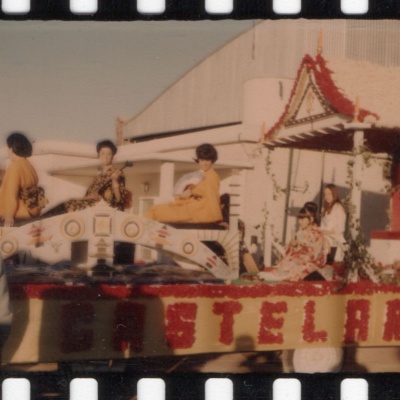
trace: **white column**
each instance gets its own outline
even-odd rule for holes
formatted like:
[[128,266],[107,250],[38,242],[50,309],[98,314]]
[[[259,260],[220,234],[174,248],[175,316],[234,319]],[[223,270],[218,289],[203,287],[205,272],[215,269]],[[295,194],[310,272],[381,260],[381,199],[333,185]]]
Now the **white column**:
[[242,217],[243,213],[243,192],[244,188],[243,181],[243,176],[241,172],[236,169],[232,169],[230,178],[229,183],[230,207],[229,212],[229,224],[232,228],[236,229],[238,225],[238,220]]
[[[352,171],[352,184],[350,210],[349,208],[350,218],[350,232],[353,239],[357,237],[360,226],[361,204],[361,191],[362,177],[363,161],[361,152],[361,148],[364,143],[364,131],[355,131],[353,138],[353,151],[354,153]],[[358,271],[354,270],[351,270],[348,277],[349,282],[358,282]]]
[[[266,211],[265,215],[267,215],[265,223],[264,240],[264,266],[272,266],[272,253],[273,235],[271,226],[273,219],[274,211],[274,190],[273,179],[271,174],[267,174],[267,178],[265,184],[267,188],[266,192],[265,205]],[[270,156],[271,158],[270,150],[268,150],[266,156],[266,157]]]
[[264,266],[272,266],[272,244],[273,240],[272,231],[270,226],[268,222],[265,228],[264,253]]
[[363,157],[361,153],[361,149],[364,143],[364,132],[360,130],[354,133],[353,142],[353,150],[355,154],[354,159],[352,178],[352,183],[351,200],[353,207],[353,209],[349,211],[352,213],[352,218],[353,226],[351,229],[351,233],[354,238],[357,233],[356,229],[360,222],[361,208],[362,183],[363,167]]
[[161,202],[166,202],[170,201],[173,195],[174,180],[175,164],[171,162],[166,162],[161,165],[160,172],[160,176],[159,197]]

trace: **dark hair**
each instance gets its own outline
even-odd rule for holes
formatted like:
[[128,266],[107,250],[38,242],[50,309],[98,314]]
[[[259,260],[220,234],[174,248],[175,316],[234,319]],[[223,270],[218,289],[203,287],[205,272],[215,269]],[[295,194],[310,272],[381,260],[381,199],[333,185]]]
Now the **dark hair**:
[[218,156],[218,155],[217,151],[213,145],[206,143],[205,144],[199,145],[196,149],[196,161],[197,163],[200,159],[205,160],[209,160],[213,163],[217,162]]
[[324,188],[325,191],[325,189],[329,189],[332,194],[333,199],[332,203],[327,203],[324,198],[323,205],[323,214],[324,216],[327,212],[329,215],[333,207],[336,203],[338,203],[343,206],[340,200],[338,190],[335,184],[327,184]]
[[8,136],[6,140],[8,148],[12,149],[14,153],[18,156],[23,157],[30,157],[32,154],[32,145],[25,135],[19,132],[13,132]]
[[306,202],[303,207],[307,212],[311,213],[314,219],[314,223],[318,226],[320,225],[320,216],[318,212],[318,206],[315,202],[309,201],[310,202]]
[[111,149],[113,155],[115,155],[116,154],[118,149],[117,148],[114,143],[109,140],[105,140],[98,142],[96,148],[98,154],[99,154],[101,149],[103,148],[107,148]]
[[304,205],[300,210],[297,217],[300,218],[307,218],[314,223],[319,224],[319,220],[317,210],[318,212],[318,206],[313,202],[308,202],[304,204]]

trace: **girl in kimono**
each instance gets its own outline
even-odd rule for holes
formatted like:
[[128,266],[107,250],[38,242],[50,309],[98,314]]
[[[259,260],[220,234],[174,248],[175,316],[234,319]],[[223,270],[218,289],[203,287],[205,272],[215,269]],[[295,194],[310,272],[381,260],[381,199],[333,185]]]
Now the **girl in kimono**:
[[127,199],[128,192],[125,188],[125,178],[121,170],[112,165],[113,158],[117,151],[117,147],[109,140],[105,140],[97,143],[97,151],[99,160],[101,164],[100,172],[94,179],[87,190],[85,196],[81,198],[69,200],[55,207],[44,214],[44,218],[70,212],[82,210],[95,205],[102,199],[111,207],[124,211],[124,205]]
[[214,170],[213,165],[217,160],[218,156],[217,151],[211,144],[202,144],[196,148],[196,161],[204,177],[197,185],[190,186],[170,203],[166,204],[155,205],[148,210],[145,216],[150,219],[156,220],[160,222],[169,222],[206,223],[218,222],[223,219],[221,210],[219,189],[220,181],[218,174]]
[[313,273],[324,267],[326,259],[326,246],[324,236],[322,232],[317,226],[318,222],[318,218],[315,205],[308,203],[299,211],[298,220],[300,228],[289,244],[284,257],[277,265],[271,268],[267,268],[258,274],[261,279],[272,281],[280,281],[282,280],[295,281],[301,280]]
[[345,235],[346,220],[347,216],[344,208],[340,200],[337,187],[333,184],[328,184],[324,189],[324,196],[323,209],[321,223],[321,228],[331,247],[327,262],[330,264],[336,261],[342,261],[343,257],[343,246],[345,242],[344,233]]
[[38,186],[38,177],[34,168],[27,159],[32,155],[32,145],[25,135],[18,132],[14,132],[7,137],[8,154],[10,161],[3,178],[0,190],[0,216],[4,221],[4,226],[8,227],[13,226],[15,219],[27,219],[34,218],[39,216],[42,208],[48,203],[44,196],[44,190]]

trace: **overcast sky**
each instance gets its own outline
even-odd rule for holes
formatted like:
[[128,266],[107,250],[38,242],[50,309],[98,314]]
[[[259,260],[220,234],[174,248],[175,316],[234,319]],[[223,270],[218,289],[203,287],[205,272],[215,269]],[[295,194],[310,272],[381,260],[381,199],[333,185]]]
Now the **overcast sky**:
[[4,145],[5,138],[12,130],[23,130],[33,141],[57,139],[92,143],[104,138],[114,138],[116,116],[131,117],[136,115],[191,68],[225,43],[253,26],[253,21],[226,21],[173,22],[80,22],[0,21],[0,148]]

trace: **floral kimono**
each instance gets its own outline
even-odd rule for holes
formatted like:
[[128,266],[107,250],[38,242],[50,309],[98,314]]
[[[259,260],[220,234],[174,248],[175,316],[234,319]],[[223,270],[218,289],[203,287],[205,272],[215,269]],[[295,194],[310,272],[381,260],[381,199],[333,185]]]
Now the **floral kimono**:
[[269,268],[265,271],[259,273],[260,278],[273,281],[278,280],[298,281],[304,278],[311,273],[320,269],[326,264],[326,255],[329,250],[322,231],[314,227],[310,229],[301,230],[297,234],[297,246],[289,246],[284,257],[271,271]]
[[[109,204],[110,207],[116,208],[121,211],[123,211],[127,196],[127,191],[125,188],[125,179],[122,173],[118,181],[120,193],[120,200],[117,201],[112,188],[112,181],[111,177],[117,168],[113,166],[104,173],[97,175],[84,196],[90,196],[99,194],[104,201]],[[88,207],[94,206],[101,199],[87,199],[84,198],[80,199],[73,199],[66,202],[65,205],[67,212],[82,210]]]
[[[112,181],[111,177],[117,168],[113,166],[104,173],[101,173],[96,176],[87,190],[85,197],[78,199],[71,199],[55,207],[44,214],[43,217],[49,217],[69,212],[77,211],[86,209],[88,207],[92,207],[102,199],[111,207],[116,208],[122,212],[128,197],[128,192],[125,188],[125,179],[123,174],[121,174],[118,180],[120,193],[120,197],[119,202],[116,198],[112,186]],[[90,196],[96,196],[101,195],[97,198],[84,198]]]

